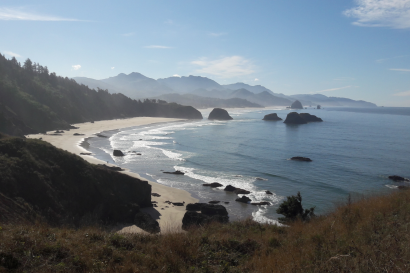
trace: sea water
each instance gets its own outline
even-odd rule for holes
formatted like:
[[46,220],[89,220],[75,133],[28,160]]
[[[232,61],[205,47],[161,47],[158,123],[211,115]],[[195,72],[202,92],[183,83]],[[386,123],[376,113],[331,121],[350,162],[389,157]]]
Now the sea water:
[[[210,110],[201,110],[205,119],[141,126],[108,132],[104,132],[109,138],[92,138],[87,140],[90,145],[88,149],[98,158],[131,170],[150,180],[169,186],[186,190],[202,202],[217,200],[226,207],[232,220],[252,217],[259,222],[275,222],[279,216],[275,211],[281,202],[288,196],[301,193],[303,206],[307,208],[314,207],[317,214],[325,214],[347,200],[348,196],[367,196],[382,192],[396,191],[398,185],[405,185],[387,179],[390,174],[410,177],[410,108],[380,108],[356,109],[349,108],[307,109],[297,111],[316,115],[325,121],[300,125],[288,125],[280,121],[263,121],[264,114],[275,113],[284,120],[290,111],[283,109],[227,109],[234,120],[228,121],[211,121],[206,119]],[[219,182],[225,186],[230,185],[251,191],[248,197],[255,201],[269,201],[271,206],[256,206],[235,202],[237,195],[223,191],[224,187],[212,188],[202,186],[203,183]],[[301,162],[288,160],[295,156],[311,157],[312,162]],[[112,157],[113,149],[119,149],[125,152],[125,157]],[[184,171],[185,175],[164,174],[163,171]],[[272,195],[266,194],[266,190],[272,191]],[[169,200],[175,202],[183,200]]]

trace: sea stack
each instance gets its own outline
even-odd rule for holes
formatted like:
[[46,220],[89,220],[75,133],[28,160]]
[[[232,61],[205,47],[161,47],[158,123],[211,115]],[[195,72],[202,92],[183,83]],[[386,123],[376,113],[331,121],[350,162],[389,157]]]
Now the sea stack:
[[305,124],[308,122],[300,116],[297,112],[292,112],[288,114],[284,122],[284,123],[289,124]]
[[282,118],[278,117],[276,113],[270,113],[272,114],[265,115],[263,119],[263,120],[270,121],[275,121],[282,120]]
[[218,108],[214,108],[209,115],[208,119],[211,120],[231,120],[233,119],[225,109]]
[[293,102],[290,108],[293,109],[303,109],[303,107],[300,101],[299,100],[295,100],[297,101]]

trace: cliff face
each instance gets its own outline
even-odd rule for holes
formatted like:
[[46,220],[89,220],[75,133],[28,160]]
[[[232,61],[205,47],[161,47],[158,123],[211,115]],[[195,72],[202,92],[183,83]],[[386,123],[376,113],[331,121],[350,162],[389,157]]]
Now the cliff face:
[[76,226],[88,221],[95,223],[111,224],[122,223],[133,223],[139,226],[145,223],[135,223],[136,216],[141,214],[140,207],[151,206],[151,187],[148,183],[121,173],[105,169],[87,162],[74,154],[58,149],[47,143],[40,140],[34,140],[15,138],[4,138],[0,140],[0,222],[44,220],[54,225],[65,224]]
[[30,133],[35,133],[58,129],[69,129],[71,123],[77,123],[100,120],[144,116],[196,119],[202,119],[200,112],[194,108],[155,100],[133,100],[121,94],[111,94],[104,90],[93,90],[84,85],[79,85],[73,80],[57,76],[54,72],[50,74],[46,67],[31,64],[28,60],[22,67],[15,59],[8,60],[0,54],[0,131],[7,134],[20,136]]

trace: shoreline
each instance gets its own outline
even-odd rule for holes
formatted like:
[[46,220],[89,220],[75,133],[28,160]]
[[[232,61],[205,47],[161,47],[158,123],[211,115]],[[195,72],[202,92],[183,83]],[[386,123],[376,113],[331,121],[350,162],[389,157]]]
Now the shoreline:
[[[47,132],[47,134],[39,134],[27,135],[26,137],[31,139],[40,138],[58,148],[68,151],[81,157],[88,162],[94,164],[105,164],[109,166],[117,166],[95,158],[93,155],[80,155],[80,153],[88,153],[88,151],[79,145],[86,139],[92,137],[99,137],[95,135],[104,131],[115,130],[138,126],[160,123],[184,121],[185,119],[147,117],[136,117],[134,118],[109,120],[72,124],[79,129],[71,129],[59,135],[52,135],[53,131]],[[178,232],[182,232],[182,219],[185,213],[185,206],[180,207],[169,205],[164,201],[194,203],[198,202],[198,199],[192,197],[190,193],[184,190],[170,187],[151,181],[142,177],[137,173],[125,169],[122,173],[141,180],[147,181],[152,187],[152,193],[158,193],[160,197],[151,196],[151,200],[157,202],[158,207],[146,208],[141,209],[152,216],[159,224],[161,229],[161,233]],[[133,225],[131,226],[122,226],[118,228],[119,232],[130,233],[146,233],[141,229]],[[81,134],[75,137],[74,133]]]

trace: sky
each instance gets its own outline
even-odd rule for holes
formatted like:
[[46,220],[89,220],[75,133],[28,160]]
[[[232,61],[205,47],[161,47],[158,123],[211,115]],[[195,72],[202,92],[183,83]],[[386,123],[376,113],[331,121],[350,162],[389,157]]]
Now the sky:
[[291,94],[319,94],[369,101],[381,106],[401,106],[410,107],[410,0],[254,0],[176,0],[88,1],[14,0],[0,0],[0,53],[8,58],[15,57],[22,63],[28,58],[65,77],[81,76],[96,79],[102,79],[125,73],[137,72],[154,79],[176,76],[204,76],[223,84],[242,82],[252,85],[262,85],[277,93]]

